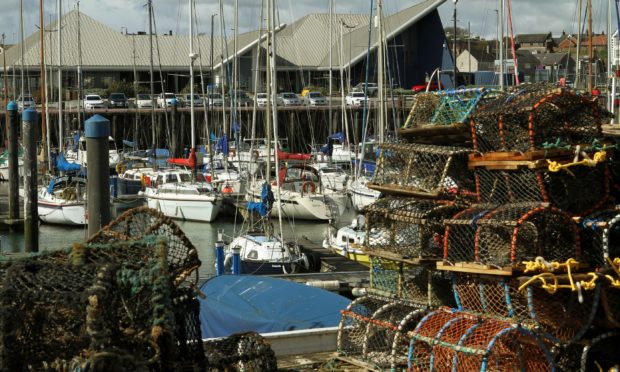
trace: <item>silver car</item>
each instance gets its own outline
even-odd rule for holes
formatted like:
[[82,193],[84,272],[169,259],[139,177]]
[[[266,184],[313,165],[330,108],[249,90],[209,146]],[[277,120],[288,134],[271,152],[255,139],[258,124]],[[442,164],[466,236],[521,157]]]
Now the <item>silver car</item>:
[[327,105],[327,100],[325,96],[323,96],[321,92],[309,92],[305,95],[304,99],[305,103],[310,106],[320,106]]
[[285,106],[293,106],[300,105],[301,103],[299,99],[295,93],[289,92],[285,92],[287,93],[282,93],[278,95],[277,99],[277,103],[282,105]]

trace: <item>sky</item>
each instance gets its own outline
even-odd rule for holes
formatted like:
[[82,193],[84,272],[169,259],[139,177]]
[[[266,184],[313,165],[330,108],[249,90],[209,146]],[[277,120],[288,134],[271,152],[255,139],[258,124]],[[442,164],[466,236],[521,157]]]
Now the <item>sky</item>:
[[[577,8],[578,0],[512,0],[513,34],[553,32],[553,36],[559,36],[563,31],[569,34],[577,34]],[[122,32],[126,29],[129,33],[148,30],[148,19],[145,5],[148,0],[81,0],[79,5],[82,12],[109,26]],[[500,6],[500,0],[459,0],[457,4],[457,26],[465,29],[470,28],[471,34],[493,39],[497,33],[497,18],[496,11]],[[157,33],[161,34],[171,31],[175,34],[188,34],[188,0],[152,0],[154,9]],[[311,13],[329,13],[329,0],[279,0],[278,13],[281,22],[289,23]],[[19,16],[20,0],[0,0],[0,32],[5,34],[7,44],[12,44],[19,41]],[[238,3],[240,32],[254,30],[259,27],[260,10],[260,0],[236,0]],[[211,27],[211,14],[221,13],[217,0],[195,0],[197,21],[196,32],[209,34]],[[22,0],[24,12],[24,32],[26,37],[37,30],[39,22],[39,0]],[[368,13],[370,9],[370,0],[334,0],[335,13]],[[593,30],[598,33],[607,30],[607,8],[608,0],[592,0],[593,8]],[[443,26],[453,28],[453,17],[454,5],[453,0],[448,0],[438,7]],[[390,14],[415,4],[421,0],[384,0],[384,14]],[[234,25],[233,9],[235,0],[224,0],[223,9],[226,33],[231,36]],[[57,16],[57,0],[45,0],[45,24]],[[62,0],[63,13],[77,8],[77,0]],[[216,36],[221,28],[219,16],[215,16]],[[617,23],[613,7],[613,23]]]

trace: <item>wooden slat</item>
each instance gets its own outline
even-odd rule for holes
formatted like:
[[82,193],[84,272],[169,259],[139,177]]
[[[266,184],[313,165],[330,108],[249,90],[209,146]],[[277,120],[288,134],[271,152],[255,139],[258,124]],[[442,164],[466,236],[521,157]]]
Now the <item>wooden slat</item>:
[[401,255],[386,250],[370,248],[364,248],[363,251],[370,256],[372,256],[405,263],[416,266],[419,265],[434,263],[441,259],[437,258],[422,258],[404,257]]
[[443,262],[437,262],[435,267],[439,270],[479,274],[488,275],[508,276],[512,276],[513,272],[512,268],[506,268],[500,269],[494,268],[488,265],[472,263],[458,263],[453,265]]

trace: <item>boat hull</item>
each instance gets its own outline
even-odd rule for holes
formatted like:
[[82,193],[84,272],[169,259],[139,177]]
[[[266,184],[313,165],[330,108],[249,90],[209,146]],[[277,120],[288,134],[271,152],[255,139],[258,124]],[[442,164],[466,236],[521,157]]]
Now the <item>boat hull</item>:
[[147,207],[155,209],[161,212],[166,216],[174,219],[203,222],[211,222],[217,218],[221,205],[221,201],[213,199],[197,200],[189,200],[177,198],[163,198],[155,196],[147,196]]
[[39,200],[38,205],[38,210],[39,218],[43,223],[81,226],[87,224],[85,204],[81,203],[64,204],[60,203],[50,203]]
[[280,263],[259,261],[253,262],[245,260],[242,260],[241,265],[241,274],[248,275],[273,275],[291,273],[297,271],[293,264],[289,263]]

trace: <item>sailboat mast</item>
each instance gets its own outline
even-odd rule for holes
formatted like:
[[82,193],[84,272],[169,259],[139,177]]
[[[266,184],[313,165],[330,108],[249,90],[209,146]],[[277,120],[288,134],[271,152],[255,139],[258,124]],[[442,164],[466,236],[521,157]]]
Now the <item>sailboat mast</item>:
[[40,69],[40,73],[41,77],[40,82],[41,108],[41,118],[42,136],[44,159],[44,163],[47,164],[48,158],[48,148],[49,144],[46,138],[46,134],[47,132],[45,116],[46,110],[46,101],[45,97],[46,87],[46,77],[44,47],[44,36],[45,32],[44,17],[44,0],[40,0]]
[[195,123],[194,100],[194,62],[197,56],[193,50],[193,0],[189,0],[189,46],[190,68],[190,116],[191,138],[190,151],[195,151],[196,140],[195,135]]
[[574,83],[575,88],[579,88],[581,67],[580,61],[581,39],[581,18],[582,0],[578,0],[578,9],[577,13],[578,23],[576,53],[576,57],[577,69],[575,78]]
[[378,84],[379,106],[379,142],[382,143],[385,141],[385,135],[386,115],[384,97],[384,61],[383,50],[384,44],[383,44],[382,19],[382,0],[377,0],[377,15],[376,13],[377,21],[377,36],[378,40],[377,49],[378,75],[377,86]]
[[270,57],[272,44],[271,23],[271,14],[272,0],[267,0],[267,38],[266,73],[266,88],[267,98],[265,123],[266,121],[265,128],[267,153],[266,176],[267,182],[270,182],[271,172],[271,106],[277,102],[271,100],[271,59]]
[[[2,37],[2,43],[3,65],[3,73],[4,95],[4,106],[6,109],[8,102],[8,83],[6,63],[6,56],[5,39],[5,35],[3,32]],[[5,109],[5,122],[8,123],[8,110]],[[7,134],[7,139],[8,137],[8,125],[6,130]]]
[[77,110],[78,128],[79,131],[81,120],[81,114],[80,103],[82,99],[82,66],[81,43],[80,18],[79,1],[77,3],[77,33],[78,55],[77,82],[78,82],[78,112]]
[[61,154],[64,150],[64,145],[63,136],[64,132],[63,123],[63,112],[62,89],[62,23],[62,0],[58,0],[57,4],[58,10],[58,53],[58,109],[59,137],[59,151]]
[[[153,100],[154,92],[154,82],[153,59],[153,38],[152,25],[153,21],[152,8],[152,0],[148,0],[147,7],[148,7],[149,27],[149,37],[150,51],[149,58],[150,88],[150,92],[151,100]],[[151,104],[151,121],[152,147],[154,152],[153,156],[156,156],[155,151],[156,147],[155,122],[155,109],[154,104]]]
[[592,27],[592,5],[591,0],[587,0],[588,25],[588,38],[589,42],[588,43],[588,92],[592,92],[593,86],[593,73],[592,66],[593,50],[592,46],[593,42]]
[[332,49],[333,43],[332,39],[333,33],[333,6],[334,8],[333,0],[330,0],[329,3],[329,88],[328,103],[329,107],[328,112],[329,117],[328,119],[329,123],[329,127],[330,133],[334,131],[333,125],[332,108],[332,96],[333,90],[332,81],[333,77],[332,66]]
[[24,43],[25,39],[24,38],[23,15],[23,1],[25,0],[20,0],[20,21],[19,25],[20,33],[20,94],[22,107],[23,107],[24,93]]

